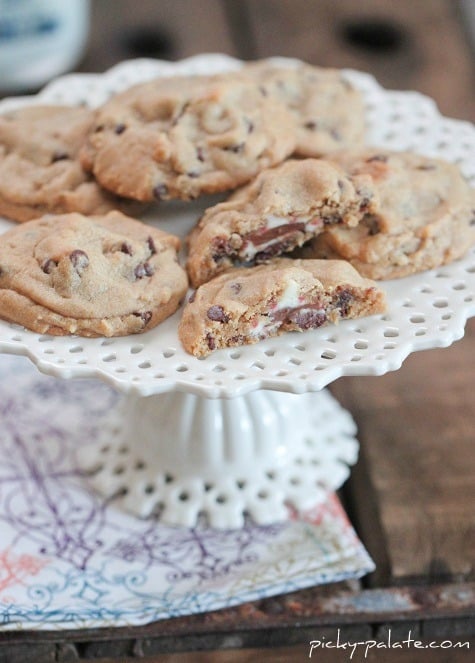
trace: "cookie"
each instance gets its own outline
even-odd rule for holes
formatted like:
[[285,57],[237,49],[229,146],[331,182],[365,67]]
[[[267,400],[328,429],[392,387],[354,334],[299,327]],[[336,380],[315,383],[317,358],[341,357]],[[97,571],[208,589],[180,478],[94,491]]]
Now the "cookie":
[[268,264],[247,268],[234,268],[199,287],[192,295],[185,307],[179,327],[179,336],[186,351],[198,357],[205,356],[217,349],[255,343],[263,339],[290,331],[303,331],[317,328],[328,323],[337,323],[340,319],[357,317],[381,313],[385,310],[385,295],[372,281],[362,278],[346,261],[306,260],[295,260],[280,258]]
[[353,228],[330,227],[321,235],[315,238],[302,252],[305,257],[326,258],[343,258],[351,262],[362,275],[375,279],[388,279],[399,278],[446,264],[464,255],[475,242],[475,192],[464,179],[457,167],[447,162],[407,152],[394,152],[386,150],[368,149],[363,151],[343,153],[332,156],[346,171],[350,176],[370,176],[379,199],[379,210],[366,214],[358,226]]
[[85,214],[103,213],[117,206],[117,201],[109,194],[103,191],[93,179],[81,166],[78,155],[95,118],[93,111],[80,107],[50,106],[28,106],[0,115],[0,215],[19,222],[26,221],[50,213],[58,214],[76,211]]
[[66,215],[46,216],[16,227],[0,236],[0,317],[40,333],[57,335],[76,334],[83,336],[118,336],[142,332],[152,328],[175,311],[187,288],[186,272],[178,265],[177,256],[180,240],[176,237],[132,219],[118,212],[111,212],[104,216],[87,217],[74,213]]
[[343,148],[353,148],[363,144],[365,135],[365,115],[364,100],[360,91],[354,87],[340,70],[313,66],[302,63],[294,67],[277,66],[270,61],[265,60],[245,66],[246,73],[255,76],[264,92],[269,96],[284,104],[294,117],[296,140],[295,154],[304,157],[318,157]]
[[264,262],[275,256],[293,250],[332,224],[355,226],[366,212],[372,211],[377,203],[371,186],[371,178],[367,175],[348,177],[341,167],[328,161],[312,159],[287,161],[279,166],[261,173],[250,183],[231,195],[227,201],[209,208],[189,236],[189,256],[187,266],[192,285],[196,287],[237,263],[251,264]]
[[94,130],[81,154],[83,166],[92,172],[104,187],[120,195],[143,201],[174,199],[192,199],[204,193],[213,193],[235,188],[266,168],[281,162],[294,151],[295,145],[292,116],[284,105],[265,95],[253,78],[237,73],[214,75],[159,78],[136,86],[114,97],[99,110]]

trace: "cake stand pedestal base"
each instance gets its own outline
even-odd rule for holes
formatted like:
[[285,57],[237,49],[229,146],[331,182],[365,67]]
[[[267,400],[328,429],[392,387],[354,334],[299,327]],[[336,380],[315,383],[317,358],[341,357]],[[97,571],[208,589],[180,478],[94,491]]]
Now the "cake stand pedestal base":
[[82,448],[79,461],[93,487],[105,497],[114,497],[125,510],[143,517],[158,513],[162,522],[192,527],[200,516],[205,516],[213,528],[237,528],[244,525],[246,514],[260,525],[288,519],[290,506],[299,511],[308,509],[325,500],[329,491],[336,490],[346,479],[358,453],[358,443],[355,438],[356,427],[351,417],[326,390],[300,395],[261,390],[229,400],[213,399],[178,392],[144,397],[128,395],[101,431],[101,438]]

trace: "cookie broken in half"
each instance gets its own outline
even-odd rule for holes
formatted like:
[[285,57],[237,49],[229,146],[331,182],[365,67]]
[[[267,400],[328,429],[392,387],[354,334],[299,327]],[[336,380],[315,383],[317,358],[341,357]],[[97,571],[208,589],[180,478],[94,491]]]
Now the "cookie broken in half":
[[349,177],[339,165],[324,160],[307,159],[288,161],[278,167],[264,171],[250,183],[231,195],[228,200],[209,208],[189,236],[189,255],[187,267],[192,285],[196,287],[236,264],[256,264],[268,261],[274,257],[293,250],[333,225],[356,226],[364,215],[373,211],[377,204],[369,175]]
[[295,260],[279,258],[268,264],[245,268],[234,268],[220,275],[198,288],[191,296],[185,307],[179,327],[179,336],[187,352],[199,357],[205,356],[217,349],[255,343],[263,339],[281,334],[287,331],[304,331],[317,328],[328,323],[336,323],[342,319],[359,317],[385,312],[385,295],[373,281],[361,277],[349,263],[339,260]]

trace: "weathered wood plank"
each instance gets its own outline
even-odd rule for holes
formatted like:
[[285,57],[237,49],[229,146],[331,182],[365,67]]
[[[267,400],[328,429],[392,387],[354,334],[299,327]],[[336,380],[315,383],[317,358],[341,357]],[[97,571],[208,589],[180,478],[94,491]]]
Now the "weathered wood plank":
[[[33,645],[67,641],[75,645],[81,656],[86,653],[107,656],[134,653],[138,656],[152,655],[158,652],[188,650],[195,644],[197,649],[238,646],[268,646],[272,641],[276,646],[301,641],[305,634],[334,634],[338,628],[345,629],[346,634],[384,633],[390,625],[397,632],[411,628],[414,633],[423,633],[419,623],[431,620],[440,626],[458,620],[463,626],[462,634],[475,636],[475,583],[379,589],[349,591],[341,584],[314,588],[218,611],[159,621],[146,625],[133,627],[54,631],[3,632],[0,638],[1,645],[19,646],[26,641]],[[428,634],[435,632],[427,627]]]
[[[253,663],[257,660],[263,663],[292,663],[296,661],[312,659],[322,663],[348,663],[352,649],[339,649],[321,646],[313,649],[310,657],[311,648],[307,642],[299,645],[267,649],[258,649],[232,650],[217,652],[193,652],[193,663]],[[424,663],[424,661],[432,663],[467,663],[473,651],[474,641],[469,641],[469,648],[451,649],[431,649],[422,651],[419,647],[428,644],[431,640],[422,641],[417,650],[415,647],[378,649],[370,643],[355,647],[355,653],[351,660],[358,662],[378,663],[383,660],[387,663]],[[173,654],[148,659],[144,659],[144,663],[189,663],[189,654]],[[101,663],[109,663],[107,660]],[[356,642],[352,639],[350,643]]]
[[107,0],[95,0],[91,5],[91,25],[88,49],[79,70],[95,72],[105,70],[122,60],[135,57],[155,57],[165,59],[176,60],[199,53],[216,52],[235,54],[224,9],[220,0],[201,0],[197,2],[190,0],[174,0],[174,2],[158,2],[154,0],[141,0],[135,3],[128,0],[116,0],[112,3]]
[[353,414],[359,427],[359,436],[362,446],[361,462],[348,485],[354,515],[363,538],[379,564],[372,583],[430,582],[473,578],[475,557],[475,448],[474,444],[475,414],[472,395],[474,386],[475,322],[472,318],[467,325],[465,338],[447,349],[439,349],[415,353],[408,358],[399,371],[381,377],[345,378],[332,384],[332,391]]
[[[293,56],[321,65],[362,69],[371,72],[387,87],[419,90],[436,98],[443,113],[472,120],[475,110],[471,56],[454,12],[455,3],[445,0],[417,3],[412,0],[359,0],[318,0],[240,0],[228,0],[228,5],[243,6],[248,13],[240,19],[234,8],[235,30],[226,25],[224,4],[218,0],[164,2],[121,0],[94,0],[90,48],[81,67],[82,71],[102,71],[120,60],[142,54],[175,59],[201,52],[219,51],[250,58],[279,54]],[[436,350],[411,356],[398,373],[376,378],[348,378],[333,385],[334,392],[357,418],[366,462],[361,464],[350,483],[351,494],[362,496],[353,502],[366,542],[380,546],[379,569],[386,582],[401,582],[406,579],[442,577],[444,568],[452,578],[469,577],[470,552],[464,538],[474,535],[468,519],[473,499],[473,408],[471,402],[475,321],[470,322],[466,338],[447,350]],[[412,588],[362,592],[342,585],[314,589],[229,610],[138,627],[81,631],[4,633],[0,637],[0,661],[75,660],[89,654],[126,659],[130,654],[142,660],[176,663],[209,661],[213,663],[298,660],[308,657],[307,640],[346,624],[355,638],[373,633],[382,637],[384,629],[412,627],[425,638],[440,634],[448,637],[473,632],[473,590],[462,584],[438,588]],[[344,43],[340,35],[345,22],[370,15],[392,20],[404,28],[406,37],[399,52],[365,51]],[[467,661],[466,652],[433,650],[430,661]],[[414,660],[414,650],[384,652],[384,661],[403,663]],[[260,649],[230,649],[217,652],[197,652],[198,647],[232,646],[234,642]],[[188,647],[193,640],[197,648],[182,653],[154,655],[153,651],[170,651]],[[333,650],[321,650],[319,661],[338,661]],[[370,651],[367,661],[383,660],[380,651]],[[292,631],[297,646],[289,646],[288,634]],[[129,40],[135,34],[135,47]]]

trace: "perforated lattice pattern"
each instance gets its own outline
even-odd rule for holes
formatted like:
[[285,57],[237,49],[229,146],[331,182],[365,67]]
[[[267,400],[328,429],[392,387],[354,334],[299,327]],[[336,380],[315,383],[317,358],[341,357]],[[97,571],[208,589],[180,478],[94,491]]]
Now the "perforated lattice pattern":
[[[63,376],[98,376],[124,390],[134,390],[142,394],[159,393],[176,389],[214,397],[238,395],[260,388],[285,390],[297,393],[320,389],[341,375],[381,374],[398,368],[409,353],[416,350],[448,345],[462,336],[466,319],[475,313],[475,252],[474,248],[465,258],[445,267],[401,280],[382,283],[390,304],[386,314],[299,334],[291,334],[239,349],[218,351],[202,361],[192,357],[182,350],[176,331],[179,313],[155,329],[143,335],[112,339],[92,339],[41,336],[0,321],[0,351],[26,354],[45,372]],[[349,71],[345,73],[362,91],[366,101],[369,143],[395,149],[410,149],[432,156],[440,156],[458,164],[469,181],[475,186],[475,130],[470,124],[441,117],[431,100],[416,93],[384,91],[370,75]],[[28,103],[54,103],[100,105],[112,93],[157,75],[214,72],[241,66],[238,61],[218,54],[194,57],[176,64],[144,60],[123,63],[102,75],[71,75],[57,80],[34,98],[10,99],[0,105],[1,110]],[[150,212],[146,220],[183,236],[196,221],[200,212],[199,206],[172,203]],[[10,227],[9,222],[0,222],[3,229]]]
[[[244,407],[233,409],[236,400],[207,401],[213,404],[214,418],[222,416],[222,408],[228,404],[232,407],[223,416],[221,433],[213,430],[209,439],[200,438],[192,427],[184,426],[190,431],[181,460],[172,468],[166,460],[170,438],[180,441],[179,424],[174,437],[157,433],[151,439],[138,433],[130,441],[124,429],[120,407],[101,427],[98,440],[82,448],[79,460],[82,469],[90,473],[89,482],[105,497],[116,496],[116,502],[129,512],[145,517],[155,513],[165,522],[191,526],[200,515],[205,516],[212,527],[243,527],[247,515],[260,525],[288,519],[288,506],[302,512],[328,499],[328,493],[339,489],[349,475],[350,468],[357,460],[359,444],[355,438],[356,427],[351,417],[327,391],[299,396],[260,391],[259,405],[254,408],[249,400],[259,395],[254,393],[244,397]],[[282,406],[282,399],[296,399],[300,402],[293,404],[298,420],[293,426],[293,439],[281,439],[271,425],[265,432],[271,436],[267,454],[258,451],[260,440],[253,440],[249,463],[241,443],[232,449],[227,424],[237,429],[242,418],[246,416],[250,438],[259,428],[259,420],[270,420]],[[182,416],[194,420],[193,412],[203,407],[202,398],[183,403]],[[205,450],[206,472],[194,462],[193,455],[197,445]],[[147,399],[138,399],[138,407]],[[283,457],[283,445],[288,442],[285,453]],[[183,395],[187,399],[196,397]],[[161,405],[157,402],[157,413]]]

